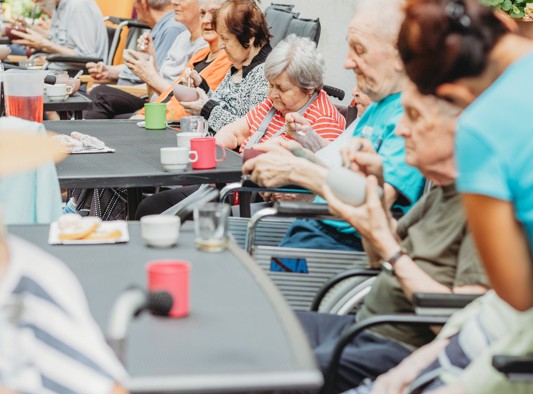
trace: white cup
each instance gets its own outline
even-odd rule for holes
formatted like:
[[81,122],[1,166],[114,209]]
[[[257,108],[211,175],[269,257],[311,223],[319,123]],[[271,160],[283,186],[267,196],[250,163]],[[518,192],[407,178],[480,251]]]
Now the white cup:
[[159,248],[163,248],[170,247],[176,244],[179,236],[180,226],[181,222],[179,217],[167,215],[148,215],[140,218],[141,233],[141,237],[148,246]]
[[195,162],[198,160],[198,156],[197,152],[191,152],[189,148],[181,147],[168,147],[164,148],[161,148],[160,152],[161,158],[161,162],[165,170],[170,172],[173,171],[181,171],[185,170],[190,162]]
[[[332,191],[341,201],[354,206],[358,206],[364,204],[366,200],[366,177],[360,173],[357,173],[343,167],[331,168],[327,176],[326,182]],[[380,186],[378,189],[378,193],[382,198],[383,191]]]
[[201,138],[205,136],[203,133],[195,132],[179,132],[177,135],[177,146],[185,148],[190,149],[190,140],[194,138]]
[[67,99],[69,94],[72,92],[72,86],[68,86],[65,84],[56,84],[54,85],[47,85],[46,88],[46,94],[49,100],[52,101],[63,101]]

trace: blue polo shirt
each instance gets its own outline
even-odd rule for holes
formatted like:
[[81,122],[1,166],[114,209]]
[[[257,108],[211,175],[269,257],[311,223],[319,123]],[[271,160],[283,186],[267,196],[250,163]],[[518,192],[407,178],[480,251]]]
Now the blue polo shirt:
[[[364,137],[370,139],[378,153],[383,160],[384,178],[385,182],[393,186],[399,193],[399,197],[393,206],[393,210],[400,210],[405,213],[419,199],[424,183],[424,178],[418,170],[405,162],[405,152],[404,139],[395,134],[396,125],[403,114],[403,107],[400,100],[401,92],[389,96],[378,102],[372,103],[367,109],[356,126],[353,133],[353,137]],[[354,233],[358,236],[355,230],[349,223],[342,221],[324,220],[323,223],[333,227],[338,231],[347,234]],[[314,202],[325,203],[324,199],[317,197]]]

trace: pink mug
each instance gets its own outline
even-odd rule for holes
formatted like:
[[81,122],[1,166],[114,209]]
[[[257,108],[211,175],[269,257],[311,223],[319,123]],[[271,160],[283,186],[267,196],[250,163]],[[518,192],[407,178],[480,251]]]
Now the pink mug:
[[[199,170],[216,168],[216,163],[223,161],[226,157],[225,149],[220,145],[217,144],[214,137],[204,137],[202,138],[194,138],[190,140],[190,147],[191,153],[196,152],[197,156],[197,160],[193,161],[192,166],[193,169],[199,169]],[[221,147],[223,155],[222,158],[218,159],[216,153],[216,149],[217,145]]]
[[168,316],[177,318],[189,315],[189,289],[190,263],[182,260],[161,260],[149,262],[146,267],[148,279],[148,290],[153,292],[160,291],[166,291],[172,296],[173,304]]

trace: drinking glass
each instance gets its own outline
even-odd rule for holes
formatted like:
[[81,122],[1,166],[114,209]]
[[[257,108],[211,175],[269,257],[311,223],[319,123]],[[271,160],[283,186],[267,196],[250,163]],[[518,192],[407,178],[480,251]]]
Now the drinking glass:
[[219,252],[226,249],[228,242],[228,220],[230,209],[229,204],[219,203],[208,203],[200,207],[194,208],[194,215],[195,233],[196,237],[195,241],[197,249],[209,252]]

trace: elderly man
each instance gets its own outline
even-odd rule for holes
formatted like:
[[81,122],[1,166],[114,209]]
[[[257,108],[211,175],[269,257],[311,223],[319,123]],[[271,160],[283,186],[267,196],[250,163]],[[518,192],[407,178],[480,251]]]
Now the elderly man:
[[[450,119],[458,115],[458,109],[433,97],[420,98],[411,84],[404,92],[405,115],[398,128],[398,132],[405,140],[407,163],[416,167],[436,186],[417,203],[409,213],[396,223],[377,194],[378,179],[382,179],[384,161],[374,153],[360,151],[354,143],[342,151],[344,162],[362,166],[367,176],[367,203],[360,207],[349,206],[336,198],[328,187],[324,185],[324,193],[332,212],[346,220],[362,234],[371,267],[384,267],[356,315],[356,322],[381,314],[415,312],[410,298],[416,292],[453,293],[482,293],[489,287],[467,227],[461,202],[454,185],[456,174],[453,152],[454,124]],[[366,378],[373,378],[395,366],[413,350],[430,342],[434,337],[434,330],[427,326],[409,326],[388,324],[369,329],[356,336],[343,353],[337,387],[339,391],[358,384]],[[298,315],[308,335],[321,367],[327,368],[335,344],[344,329],[354,323],[353,317],[299,311]]]
[[[149,37],[144,35],[139,38],[141,46],[148,46],[149,52],[154,58],[156,68],[160,69],[170,50],[179,35],[183,34],[187,30],[182,23],[176,21],[171,0],[135,0],[133,5],[137,13],[138,20],[152,28]],[[144,105],[145,100],[133,95],[105,85],[100,85],[91,92],[90,96],[93,100],[93,108],[85,113],[85,118],[92,119],[107,119],[122,114],[127,117]],[[97,81],[102,80],[109,80],[116,81],[118,85],[134,85],[141,84],[145,82],[124,64],[113,66],[102,63],[95,64],[91,62],[87,64],[87,68],[92,77]],[[138,70],[144,67],[151,70],[150,61],[140,58],[135,60]],[[131,55],[136,56],[137,52]]]
[[[357,85],[374,103],[370,105],[356,126],[353,134],[365,148],[373,147],[383,159],[385,163],[385,196],[388,206],[392,206],[398,212],[407,210],[419,197],[423,181],[419,172],[405,163],[403,140],[393,133],[403,111],[400,101],[400,94],[406,82],[403,66],[395,45],[402,17],[400,0],[361,0],[356,3],[355,15],[350,25],[348,35],[349,50],[345,63],[345,68],[353,70],[357,77]],[[313,154],[304,152],[296,142],[286,143],[257,145],[257,148],[268,153],[247,161],[243,167],[243,172],[251,174],[251,179],[262,186],[276,187],[288,184],[300,185],[321,196],[328,170]],[[281,244],[288,247],[351,250],[362,250],[361,238],[347,223],[339,221],[298,220],[293,223]],[[309,124],[303,117],[295,115],[294,121],[288,124],[289,128],[309,129]],[[387,21],[386,25],[381,24],[384,17]],[[380,9],[379,16],[374,10]]]
[[[71,56],[106,57],[108,50],[108,37],[101,12],[94,0],[34,0],[52,13],[51,26],[48,37],[28,27],[26,32],[14,31],[12,32],[21,38],[13,41],[13,43],[26,46],[41,52]],[[60,63],[50,63],[49,69],[68,69],[68,65]]]
[[[198,51],[208,45],[202,37],[200,18],[199,0],[170,0],[174,10],[175,20],[185,26],[186,30],[179,34],[166,54],[160,66],[156,66],[152,59],[145,59],[134,54],[130,57],[124,59],[127,66],[135,75],[147,85],[149,94],[153,100],[173,82],[182,73],[191,57]],[[92,109],[84,114],[85,119],[98,119],[129,118],[136,111],[143,107],[144,101],[128,93],[102,85],[96,88],[91,92],[90,96],[94,104]],[[153,41],[148,36],[148,51],[153,53]]]
[[[133,6],[136,12],[138,20],[151,28],[150,35],[153,45],[155,62],[159,69],[178,35],[185,31],[185,26],[175,20],[171,0],[135,0]],[[88,63],[87,67],[93,78],[96,80],[104,79],[117,81],[118,85],[127,85],[143,83],[125,64],[115,66],[107,65],[103,63]],[[146,46],[147,37],[144,34],[138,41],[141,46]]]

